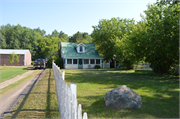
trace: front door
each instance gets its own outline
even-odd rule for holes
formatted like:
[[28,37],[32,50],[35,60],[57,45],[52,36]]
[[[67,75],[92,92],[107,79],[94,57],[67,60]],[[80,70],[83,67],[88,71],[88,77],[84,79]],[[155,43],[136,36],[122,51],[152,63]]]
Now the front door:
[[81,64],[83,64],[82,59],[79,59],[78,64],[78,69],[83,69],[83,65]]

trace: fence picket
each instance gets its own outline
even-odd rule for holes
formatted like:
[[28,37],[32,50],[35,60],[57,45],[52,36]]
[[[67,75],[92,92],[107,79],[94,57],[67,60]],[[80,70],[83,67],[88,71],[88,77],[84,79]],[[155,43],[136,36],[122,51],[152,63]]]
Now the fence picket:
[[83,119],[87,119],[87,114],[86,111],[83,115]]
[[82,119],[82,113],[81,104],[79,104],[78,107],[78,119]]
[[[61,76],[60,68],[53,61],[52,64],[53,73],[55,82],[55,85],[57,97],[59,111],[60,117],[62,119],[82,119],[82,108],[80,103],[78,106],[76,95],[76,83],[71,83],[70,89],[67,84],[64,80],[65,78],[65,71],[62,71],[62,75]],[[83,115],[83,119],[88,119],[87,117],[87,113],[85,112]]]

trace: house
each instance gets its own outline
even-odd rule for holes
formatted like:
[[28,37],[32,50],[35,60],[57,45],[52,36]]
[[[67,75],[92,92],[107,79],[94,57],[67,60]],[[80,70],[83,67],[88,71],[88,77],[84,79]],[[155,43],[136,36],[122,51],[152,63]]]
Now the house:
[[59,52],[62,59],[63,57],[64,61],[64,68],[67,69],[85,69],[94,68],[95,65],[100,65],[102,68],[102,61],[103,57],[100,56],[97,51],[93,43],[75,43],[63,42],[59,42]]
[[19,64],[15,59],[13,64],[12,62],[12,65],[31,65],[31,54],[29,50],[15,49],[0,49],[0,61],[1,59],[0,64],[1,66],[5,64],[6,65],[11,65],[8,60],[8,57],[10,57],[10,54],[14,53],[15,54],[20,55],[19,62]]

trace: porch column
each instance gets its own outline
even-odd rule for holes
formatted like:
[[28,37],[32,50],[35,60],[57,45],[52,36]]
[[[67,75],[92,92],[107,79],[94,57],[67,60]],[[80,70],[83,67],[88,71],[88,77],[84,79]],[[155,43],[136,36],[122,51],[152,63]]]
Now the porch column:
[[89,60],[89,66],[90,64],[90,58]]
[[101,58],[100,60],[100,64],[101,68],[102,68]]
[[79,69],[79,66],[78,68],[79,64],[79,59],[77,59],[77,69]]
[[72,65],[73,63],[73,58],[72,60]]
[[65,68],[66,70],[67,60],[67,59],[65,59]]
[[95,61],[94,62],[96,66],[96,59],[94,59]]

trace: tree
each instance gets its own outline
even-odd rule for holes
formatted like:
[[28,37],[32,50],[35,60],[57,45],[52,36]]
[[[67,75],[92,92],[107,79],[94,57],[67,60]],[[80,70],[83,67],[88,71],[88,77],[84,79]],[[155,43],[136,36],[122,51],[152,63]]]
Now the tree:
[[33,29],[33,30],[39,33],[41,33],[39,34],[43,37],[45,37],[46,31],[43,29],[42,31],[39,27],[35,29]]
[[56,29],[52,32],[51,37],[59,37],[59,34],[57,30]]
[[41,32],[45,32],[44,33],[46,32],[42,30],[40,33],[40,29],[36,30],[28,29],[30,28],[23,27],[20,25],[19,24],[15,26],[8,24],[6,26],[2,25],[0,29],[1,48],[6,49],[29,49],[31,53],[32,57],[32,59],[34,59],[36,54],[37,46],[37,40],[40,38],[42,38],[42,36]]
[[108,61],[108,60],[112,60],[112,61],[116,58],[115,56],[117,49],[115,49],[116,40],[121,40],[124,34],[125,34],[131,30],[131,26],[136,22],[132,19],[133,20],[129,19],[111,18],[111,20],[108,20],[104,19],[100,20],[98,25],[97,26],[93,26],[93,30],[94,29],[91,35],[94,40],[93,41],[99,53],[100,54],[102,55],[104,59]]
[[15,57],[18,64],[19,62],[20,55],[15,54]]
[[1,32],[0,33],[0,38],[1,44],[0,48],[5,49],[7,46],[5,37],[3,36]]
[[60,30],[59,37],[60,38],[61,38],[65,40],[67,43],[69,40],[69,39],[68,35],[61,31]]
[[179,4],[176,3],[178,2],[169,2],[171,1],[166,2],[162,0],[162,1],[151,4],[148,5],[148,9],[144,11],[144,12],[146,16],[141,16],[143,20],[136,24],[130,33],[125,37],[124,38],[123,43],[126,45],[122,46],[122,47],[131,60],[137,61],[144,60],[147,62],[151,63],[150,67],[156,72],[159,73],[168,73],[168,72],[170,68],[173,64],[178,63],[179,55],[179,48],[178,44],[179,40]]
[[8,55],[8,60],[11,65],[12,65],[12,64],[14,61],[15,56],[14,51],[11,55],[10,53],[10,58]]
[[59,48],[58,50],[59,41],[64,42],[64,39],[55,37],[50,37],[52,38],[42,38],[38,40],[38,46],[37,53],[38,53],[36,58],[49,58],[54,55],[58,55],[58,52]]
[[73,34],[73,36],[69,38],[69,42],[73,42],[74,43],[78,42],[82,42],[84,39],[81,33],[78,31],[77,33]]
[[87,35],[89,34],[85,32],[83,33],[82,34],[83,37],[87,43],[92,43],[93,39],[90,35]]

